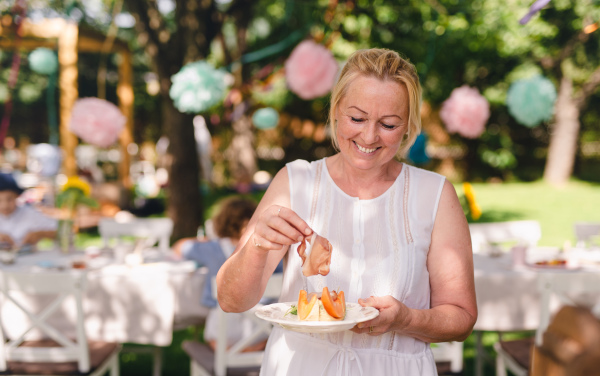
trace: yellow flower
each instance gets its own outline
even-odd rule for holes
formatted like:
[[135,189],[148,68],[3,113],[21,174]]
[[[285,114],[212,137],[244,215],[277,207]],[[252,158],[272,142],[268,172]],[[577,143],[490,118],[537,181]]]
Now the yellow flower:
[[469,208],[470,213],[473,220],[478,220],[481,216],[482,212],[481,207],[477,204],[474,191],[472,185],[467,182],[463,182],[463,189]]
[[89,184],[85,181],[76,176],[73,176],[68,178],[67,182],[62,186],[62,190],[63,192],[70,188],[73,188],[81,190],[83,192],[84,196],[89,196],[91,191],[91,188]]
[[480,206],[476,203],[472,203],[474,204],[470,204],[471,216],[473,219],[474,220],[478,220],[481,216],[482,212]]

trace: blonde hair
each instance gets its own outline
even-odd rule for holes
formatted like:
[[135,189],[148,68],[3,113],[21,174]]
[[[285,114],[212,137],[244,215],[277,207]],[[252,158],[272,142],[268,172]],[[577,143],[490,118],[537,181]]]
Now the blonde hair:
[[336,111],[341,100],[346,94],[351,83],[359,76],[376,78],[384,81],[389,80],[405,86],[408,92],[409,108],[408,129],[405,138],[398,151],[397,156],[402,157],[412,146],[421,130],[421,119],[420,115],[421,101],[421,88],[416,69],[413,64],[402,58],[396,51],[374,48],[354,52],[349,58],[342,71],[332,91],[330,103],[329,118],[329,125],[331,130],[332,142],[335,149],[339,150],[337,138],[337,126]]

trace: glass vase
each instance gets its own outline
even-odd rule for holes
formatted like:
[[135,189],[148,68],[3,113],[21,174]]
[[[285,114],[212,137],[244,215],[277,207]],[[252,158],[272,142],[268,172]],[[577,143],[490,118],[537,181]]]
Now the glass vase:
[[74,249],[74,241],[75,235],[74,224],[74,220],[70,219],[64,219],[59,221],[57,233],[57,240],[59,248],[62,253],[71,253]]

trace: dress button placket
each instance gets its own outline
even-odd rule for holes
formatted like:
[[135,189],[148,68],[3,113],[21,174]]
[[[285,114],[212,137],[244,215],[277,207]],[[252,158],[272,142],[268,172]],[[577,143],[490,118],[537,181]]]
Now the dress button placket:
[[364,262],[363,257],[363,242],[361,241],[362,233],[362,213],[360,201],[358,199],[354,201],[353,220],[353,226],[352,231],[354,239],[353,252],[353,258],[351,262],[351,287],[352,285],[351,295],[354,301],[362,297],[362,275],[363,271],[361,266]]

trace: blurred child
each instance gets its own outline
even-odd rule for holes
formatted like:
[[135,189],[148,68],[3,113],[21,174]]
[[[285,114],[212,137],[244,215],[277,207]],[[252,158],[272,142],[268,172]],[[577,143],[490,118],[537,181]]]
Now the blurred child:
[[[211,308],[207,318],[204,333],[204,339],[214,350],[216,346],[217,328],[217,301],[213,298],[211,289],[212,279],[216,275],[219,268],[234,251],[245,228],[253,214],[257,206],[256,202],[240,197],[231,197],[222,202],[216,214],[212,219],[214,230],[218,238],[213,240],[192,238],[181,239],[173,245],[173,251],[184,258],[195,261],[200,265],[206,266],[209,270],[201,299],[202,304]],[[246,335],[250,333],[253,328],[253,322],[240,314],[227,314],[232,316],[227,320],[228,346],[238,341]],[[244,350],[247,351],[256,351],[264,348],[266,336]]]
[[17,199],[24,190],[18,186],[12,174],[0,173],[0,241],[1,247],[5,249],[26,248],[34,245],[42,239],[56,237],[57,221],[46,216],[29,205],[17,205]]

